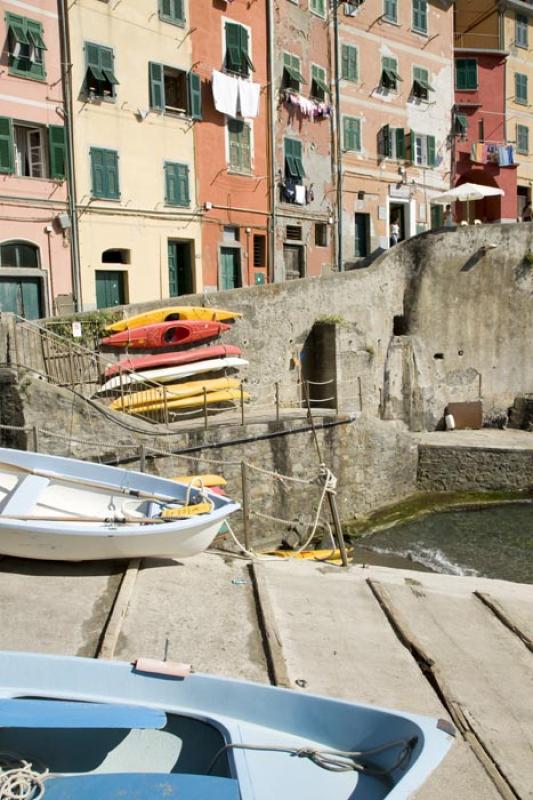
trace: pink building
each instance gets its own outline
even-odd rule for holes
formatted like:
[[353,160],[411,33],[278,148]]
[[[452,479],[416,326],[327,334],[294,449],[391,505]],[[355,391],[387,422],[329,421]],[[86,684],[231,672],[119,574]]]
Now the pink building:
[[[482,199],[469,205],[470,220],[516,222],[517,184],[517,158],[515,145],[506,141],[506,65],[507,53],[493,50],[455,48],[454,174],[452,180],[454,186],[469,182],[501,189],[505,195]],[[465,204],[457,204],[456,214],[458,221],[467,215]]]
[[70,246],[70,220],[67,209],[66,156],[58,7],[56,0],[32,0],[31,4],[4,0],[0,20],[1,52],[0,73],[0,310],[13,312],[30,319],[54,314],[60,309],[66,310],[72,302],[72,284]]

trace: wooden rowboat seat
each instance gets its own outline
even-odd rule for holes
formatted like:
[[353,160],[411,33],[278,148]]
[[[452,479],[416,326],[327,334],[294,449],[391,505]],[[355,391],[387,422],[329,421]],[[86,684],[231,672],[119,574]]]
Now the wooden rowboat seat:
[[0,504],[0,516],[23,516],[29,514],[38,503],[41,496],[44,491],[50,484],[50,480],[45,477],[34,475],[24,475],[17,483]]

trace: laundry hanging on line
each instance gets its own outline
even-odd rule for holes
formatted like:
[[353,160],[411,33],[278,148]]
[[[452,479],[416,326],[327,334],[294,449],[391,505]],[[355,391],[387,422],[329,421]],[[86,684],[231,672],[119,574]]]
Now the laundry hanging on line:
[[221,72],[214,70],[212,76],[212,85],[214,104],[217,111],[233,118],[254,118],[258,116],[259,108],[260,84],[236,78]]

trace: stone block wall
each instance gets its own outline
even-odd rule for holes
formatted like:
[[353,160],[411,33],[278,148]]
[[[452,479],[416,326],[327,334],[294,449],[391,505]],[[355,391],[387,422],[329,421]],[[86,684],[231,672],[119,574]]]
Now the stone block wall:
[[533,487],[533,449],[518,449],[453,447],[449,446],[442,447],[419,445],[419,454],[417,481],[419,489],[425,491],[460,491],[529,489]]

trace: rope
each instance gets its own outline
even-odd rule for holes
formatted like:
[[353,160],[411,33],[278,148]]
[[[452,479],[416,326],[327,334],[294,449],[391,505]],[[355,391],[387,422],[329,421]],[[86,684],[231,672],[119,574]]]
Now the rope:
[[41,773],[36,770],[31,762],[7,753],[0,753],[0,800],[40,800],[45,794],[44,780],[49,776],[48,768]]
[[[406,766],[418,741],[418,737],[415,736],[411,738],[395,741],[364,751],[318,750],[310,748],[302,748],[267,745],[254,745],[242,743],[229,743],[220,748],[210,763],[206,772],[209,775],[221,755],[229,750],[238,749],[266,752],[276,752],[285,753],[298,758],[306,758],[316,765],[326,770],[334,772],[348,772],[352,771],[365,772],[378,776],[389,776],[398,769]],[[357,760],[382,753],[397,747],[402,747],[398,757],[391,767],[383,768]]]

